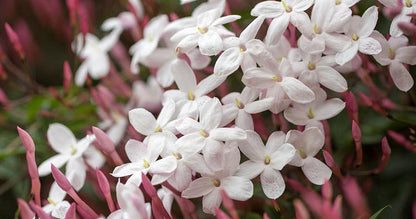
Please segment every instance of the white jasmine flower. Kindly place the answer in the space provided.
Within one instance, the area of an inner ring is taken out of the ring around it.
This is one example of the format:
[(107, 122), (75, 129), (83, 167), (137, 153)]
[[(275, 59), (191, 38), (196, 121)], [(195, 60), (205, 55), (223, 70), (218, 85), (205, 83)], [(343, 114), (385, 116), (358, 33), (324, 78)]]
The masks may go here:
[(62, 219), (66, 217), (65, 216), (70, 206), (69, 202), (64, 200), (65, 196), (66, 196), (66, 192), (64, 191), (54, 182), (51, 186), (47, 200), (50, 203), (42, 207), (43, 211), (48, 214), (51, 214), (53, 217)]
[(225, 104), (223, 107), (223, 116), (221, 124), (226, 125), (235, 119), (235, 124), (236, 126), (245, 130), (254, 130), (253, 120), (250, 114), (259, 113), (268, 110), (272, 106), (274, 98), (271, 97), (255, 101), (259, 96), (259, 90), (245, 87), (241, 93), (241, 94), (236, 92), (230, 93), (223, 97), (221, 101)]
[(275, 1), (264, 1), (259, 3), (252, 9), (251, 14), (253, 16), (264, 16), (267, 18), (273, 18), (273, 20), (270, 24), (265, 40), (266, 44), (273, 45), (277, 43), (285, 30), (287, 29), (289, 22), (295, 26), (302, 29), (301, 25), (302, 26), (309, 21), (309, 17), (304, 11), (311, 7), (315, 0), (304, 0), (300, 1), (296, 0), (282, 0), (281, 2)]
[(316, 99), (310, 103), (305, 104), (293, 103), (291, 107), (287, 108), (284, 112), (284, 117), (290, 122), (296, 125), (305, 125), (314, 121), (319, 121), (328, 119), (333, 117), (340, 113), (345, 107), (345, 103), (341, 99), (337, 98), (327, 99), (326, 92), (322, 89), (317, 86), (314, 90)]
[(265, 147), (259, 135), (253, 131), (247, 131), (247, 140), (239, 142), (239, 147), (242, 153), (246, 155), (249, 159), (240, 165), (240, 167), (236, 174), (236, 175), (246, 177), (251, 179), (259, 175), (263, 191), (268, 198), (272, 199), (276, 199), (282, 195), (285, 189), (285, 184), (282, 176), (280, 172), (286, 164), (290, 162), (294, 156), (296, 151), (294, 147), (290, 144), (285, 142), (285, 134), (281, 131), (271, 133)]
[(353, 58), (359, 50), (362, 53), (372, 55), (377, 54), (381, 52), (381, 46), (379, 42), (370, 36), (374, 29), (377, 23), (378, 17), (378, 9), (376, 6), (372, 6), (365, 11), (362, 17), (357, 16), (353, 16), (350, 20), (346, 29), (345, 35), (350, 36), (351, 44), (344, 51), (337, 53), (335, 59), (339, 65), (343, 65), (353, 59)]
[(399, 90), (406, 92), (413, 87), (414, 81), (410, 73), (402, 63), (412, 65), (416, 65), (416, 46), (407, 46), (408, 40), (405, 36), (395, 37), (390, 37), (388, 41), (378, 32), (374, 30), (372, 36), (380, 42), (382, 49), (380, 53), (374, 56), (377, 62), (384, 66), (388, 65), (389, 67), (390, 75), (394, 83)]
[(171, 41), (178, 42), (177, 48), (181, 52), (185, 52), (185, 53), (198, 46), (201, 52), (201, 54), (209, 56), (216, 55), (223, 50), (223, 37), (233, 36), (234, 34), (226, 30), (222, 25), (236, 20), (241, 18), (239, 15), (231, 15), (220, 18), (222, 11), (216, 8), (205, 12), (198, 15), (197, 19), (197, 23), (195, 27), (186, 28), (178, 32), (171, 37)]
[(306, 129), (302, 132), (295, 130), (290, 130), (287, 134), (285, 142), (293, 145), (296, 149), (296, 153), (293, 159), (289, 164), (296, 166), (301, 167), (303, 172), (310, 182), (317, 185), (321, 185), (327, 180), (331, 177), (332, 173), (328, 166), (327, 166), (322, 162), (314, 157), (322, 148), (325, 142), (325, 137), (318, 127), (311, 127)]
[[(212, 163), (207, 163), (206, 167), (202, 173), (201, 171), (201, 177), (191, 182), (188, 188), (182, 192), (182, 197), (187, 198), (195, 198), (203, 196), (202, 201), (203, 211), (207, 213), (215, 214), (214, 208), (220, 206), (222, 199), (220, 191), (224, 189), (228, 196), (232, 199), (242, 201), (249, 199), (253, 194), (253, 183), (248, 179), (234, 175), (237, 169), (240, 161), (240, 152), (237, 147), (222, 147), (224, 149), (208, 160), (210, 160), (223, 168), (216, 170), (211, 170), (210, 168)], [(195, 166), (199, 166), (206, 165), (201, 162), (195, 163)]]
[[(398, 37), (402, 35), (403, 33), (398, 26), (399, 21), (400, 22), (410, 22), (411, 20), (411, 16), (408, 16), (409, 14), (416, 13), (416, 0), (402, 0), (403, 7), (401, 13), (395, 17), (392, 21), (390, 28), (390, 35), (394, 37)], [(397, 5), (398, 0), (379, 0), (379, 2), (386, 6), (393, 6)]]

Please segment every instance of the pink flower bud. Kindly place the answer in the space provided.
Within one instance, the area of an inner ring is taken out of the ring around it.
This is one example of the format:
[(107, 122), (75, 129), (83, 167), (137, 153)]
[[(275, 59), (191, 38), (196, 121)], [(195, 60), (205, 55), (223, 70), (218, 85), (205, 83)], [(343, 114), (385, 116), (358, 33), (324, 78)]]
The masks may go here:
[(356, 151), (356, 160), (355, 165), (357, 166), (361, 165), (362, 161), (362, 145), (361, 140), (362, 136), (361, 134), (361, 130), (358, 124), (353, 120), (352, 123), (352, 135), (355, 143)]
[(342, 179), (343, 177), (339, 167), (336, 164), (332, 156), (328, 151), (324, 150), (322, 150), (325, 162), (331, 169), (334, 174), (339, 178)]
[(66, 4), (69, 12), (70, 20), (71, 25), (75, 25), (76, 23), (76, 19), (77, 9), (79, 6), (79, 0), (66, 0)]
[(21, 59), (23, 59), (25, 58), (25, 54), (21, 43), (20, 42), (19, 38), (15, 31), (12, 29), (8, 23), (5, 23), (5, 26), (6, 32), (11, 43)]
[(383, 137), (382, 142), (382, 155), (381, 160), (379, 164), (379, 165), (375, 171), (374, 169), (374, 173), (376, 173), (376, 174), (381, 172), (387, 164), (390, 158), (391, 150), (391, 149), (389, 145), (386, 137)]
[(416, 153), (416, 146), (415, 146), (402, 135), (394, 131), (390, 130), (386, 132), (388, 133), (388, 135), (400, 145), (413, 152), (414, 153)]
[(232, 217), (233, 218), (239, 218), (238, 214), (233, 202), (224, 189), (221, 189), (222, 203), (223, 205)]
[(348, 114), (350, 118), (350, 120), (354, 120), (358, 123), (359, 123), (358, 116), (358, 106), (357, 101), (354, 95), (351, 91), (345, 93), (344, 99), (346, 103), (346, 107)]
[(24, 130), (17, 126), (17, 130), (20, 138), (28, 154), (29, 153), (34, 153), (35, 151), (35, 146), (33, 140), (29, 134)]
[(113, 107), (115, 104), (115, 99), (113, 93), (107, 88), (101, 85), (98, 85), (97, 88), (98, 94), (100, 95), (101, 99), (102, 100), (104, 105), (110, 109), (115, 107)]
[(57, 168), (52, 164), (51, 165), (51, 169), (53, 177), (57, 183), (60, 188), (64, 190), (64, 191), (68, 193), (72, 188), (72, 187), (69, 181), (63, 173)]
[(21, 219), (31, 219), (35, 217), (35, 213), (31, 210), (28, 204), (22, 199), (18, 198), (18, 207), (19, 205)]
[(327, 180), (326, 179), (322, 187), (322, 195), (324, 199), (330, 201), (332, 198), (333, 193), (331, 185), (331, 183)]
[(187, 199), (183, 198), (179, 196), (178, 196), (177, 200), (182, 210), (183, 209), (186, 213), (191, 214), (195, 213), (196, 209), (196, 208), (193, 202)]
[(412, 36), (416, 36), (416, 25), (412, 23), (408, 22), (398, 22), (398, 24), (397, 24), (400, 29), (407, 35)]
[(226, 213), (217, 207), (214, 208), (216, 214), (216, 218), (219, 219), (231, 219)]
[(113, 141), (109, 138), (107, 134), (100, 129), (96, 127), (92, 127), (92, 130), (95, 136), (96, 136), (96, 140), (100, 146), (100, 147), (105, 153), (110, 154), (115, 150), (115, 147)]
[(158, 197), (157, 194), (156, 190), (153, 186), (150, 181), (144, 173), (142, 173), (142, 184), (144, 189), (149, 196), (153, 199), (154, 197)]
[(398, 6), (394, 6), (384, 7), (383, 9), (383, 13), (387, 18), (392, 19), (401, 13), (402, 9), (402, 5), (396, 5)]
[(302, 202), (301, 200), (297, 199), (295, 199), (293, 203), (294, 205), (296, 217), (296, 219), (309, 219), (310, 217), (309, 213), (306, 207)]
[(349, 204), (351, 206), (354, 213), (355, 217), (365, 218), (369, 218), (370, 214), (369, 210), (365, 201), (365, 199), (356, 180), (352, 177), (347, 177), (343, 180), (342, 184), (342, 188), (344, 196)]
[(36, 213), (39, 218), (44, 219), (52, 219), (52, 217), (44, 212), (42, 208), (38, 205), (37, 205), (32, 201), (29, 203), (31, 207)]
[(65, 214), (65, 219), (77, 219), (76, 214), (76, 204), (74, 203), (73, 202), (67, 211), (66, 216)]
[(72, 79), (72, 75), (73, 75), (70, 67), (68, 61), (66, 61), (64, 62), (63, 77), (63, 85), (65, 93), (68, 93), (69, 90), (71, 85)]
[(104, 195), (106, 199), (106, 201), (111, 212), (116, 211), (114, 203), (112, 199), (110, 187), (109, 183), (107, 179), (103, 173), (97, 168), (96, 171), (97, 180), (99, 185), (100, 189)]

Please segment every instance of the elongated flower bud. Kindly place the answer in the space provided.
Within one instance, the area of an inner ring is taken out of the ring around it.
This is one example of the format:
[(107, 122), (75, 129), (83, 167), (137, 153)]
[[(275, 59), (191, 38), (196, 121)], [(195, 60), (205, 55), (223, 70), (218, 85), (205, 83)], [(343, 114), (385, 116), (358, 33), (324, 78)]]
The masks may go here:
[(18, 207), (19, 205), (21, 219), (31, 219), (35, 217), (35, 213), (31, 210), (28, 204), (22, 199), (18, 198)]
[(352, 123), (352, 135), (355, 143), (356, 151), (356, 160), (355, 165), (357, 166), (361, 165), (362, 161), (362, 155), (363, 157), (361, 138), (362, 138), (361, 131), (361, 130), (358, 124), (353, 120)]
[(74, 203), (73, 202), (67, 211), (66, 216), (65, 214), (65, 219), (74, 219), (78, 218), (76, 216), (76, 204)]
[(382, 155), (381, 160), (377, 169), (373, 172), (376, 173), (376, 174), (381, 172), (387, 164), (390, 158), (391, 150), (390, 146), (389, 145), (386, 137), (383, 137), (382, 142)]
[(19, 127), (17, 127), (17, 130), (20, 138), (25, 148), (28, 153), (34, 153), (35, 151), (35, 146), (33, 140), (29, 134), (24, 130)]
[(72, 187), (69, 181), (63, 173), (57, 168), (52, 164), (51, 165), (51, 170), (53, 177), (57, 183), (60, 188), (64, 190), (64, 191), (68, 193), (72, 188)]
[(109, 208), (111, 212), (116, 211), (114, 203), (112, 199), (110, 187), (109, 183), (107, 179), (102, 171), (100, 171), (97, 167), (96, 172), (97, 179), (100, 189), (104, 195)]
[(44, 212), (44, 210), (38, 205), (37, 205), (32, 201), (28, 204), (30, 204), (31, 208), (35, 211), (37, 216), (41, 219), (52, 219), (52, 217)]
[(324, 150), (322, 150), (325, 162), (330, 168), (334, 174), (338, 177), (342, 179), (343, 177), (341, 173), (340, 169), (336, 164), (332, 156), (328, 151)]
[(68, 93), (69, 90), (71, 85), (72, 79), (72, 75), (73, 75), (69, 65), (68, 61), (66, 61), (64, 62), (63, 77), (63, 82), (64, 92), (67, 93)]
[(388, 133), (388, 135), (400, 145), (413, 152), (414, 153), (416, 153), (416, 146), (415, 146), (407, 139), (402, 135), (394, 131), (390, 130), (386, 132)]
[(5, 23), (5, 26), (6, 32), (10, 41), (13, 46), (15, 51), (17, 52), (19, 56), (22, 60), (25, 59), (25, 54), (21, 43), (18, 36), (14, 30), (12, 29), (8, 23)]
[(214, 209), (216, 214), (216, 218), (219, 219), (230, 219), (230, 217), (223, 211), (217, 207), (214, 207)]

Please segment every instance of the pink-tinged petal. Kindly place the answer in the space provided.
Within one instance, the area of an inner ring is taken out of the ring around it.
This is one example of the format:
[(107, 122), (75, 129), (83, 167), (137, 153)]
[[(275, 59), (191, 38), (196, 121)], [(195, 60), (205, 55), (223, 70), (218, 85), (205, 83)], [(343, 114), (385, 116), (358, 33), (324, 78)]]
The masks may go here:
[(231, 104), (237, 108), (235, 99), (238, 98), (236, 99), (241, 99), (241, 94), (237, 92), (231, 92), (229, 93), (222, 98), (221, 101), (224, 104)]
[(270, 155), (272, 153), (273, 153), (281, 147), (285, 142), (285, 140), (286, 136), (284, 132), (280, 131), (274, 131), (276, 132), (271, 133), (266, 144), (266, 153)]
[(47, 134), (48, 140), (51, 146), (56, 152), (65, 154), (69, 154), (72, 152), (71, 147), (73, 147), (76, 145), (77, 141), (75, 137), (71, 131), (67, 127), (63, 125), (58, 123), (55, 123), (50, 125), (47, 131)]
[(131, 139), (126, 143), (125, 148), (126, 154), (130, 161), (133, 162), (141, 162), (142, 159), (147, 156), (148, 152), (147, 145), (141, 142), (136, 140)]
[(208, 66), (211, 60), (210, 57), (206, 56), (201, 54), (199, 50), (195, 48), (187, 53), (188, 58), (189, 58), (191, 63), (191, 67), (194, 69), (202, 69)]
[(308, 157), (308, 158), (304, 160), (304, 165), (301, 167), (303, 172), (310, 182), (314, 183), (312, 184), (320, 185), (324, 184), (325, 180), (329, 180), (332, 174), (332, 172), (329, 167), (319, 160), (313, 157)]
[(359, 45), (358, 43), (352, 43), (351, 46), (344, 50), (344, 51), (336, 53), (335, 58), (337, 64), (342, 65), (343, 65), (352, 60), (357, 53), (359, 48), (358, 49)]
[(163, 87), (167, 87), (171, 86), (174, 81), (173, 75), (171, 69), (171, 63), (167, 63), (163, 65), (158, 69), (156, 77), (157, 82)]
[(247, 139), (239, 142), (239, 147), (242, 153), (247, 156), (250, 160), (254, 161), (263, 162), (265, 158), (265, 148), (262, 140), (258, 134), (256, 133), (258, 132), (250, 131), (246, 131), (247, 135)]
[(306, 156), (310, 156), (311, 157), (316, 155), (323, 146), (325, 142), (325, 138), (324, 134), (320, 131), (320, 129), (315, 127), (311, 127), (302, 132), (302, 134), (297, 138), (295, 142), (291, 144), (297, 148), (301, 148), (301, 149)]
[(243, 76), (242, 81), (246, 86), (250, 87), (263, 89), (264, 88), (268, 88), (272, 87), (276, 85), (276, 81), (272, 80), (276, 75), (262, 68), (258, 68), (256, 67), (254, 68), (250, 68), (245, 72)]
[(291, 161), (290, 160), (289, 164), (294, 166), (299, 167), (303, 166), (304, 162), (304, 159), (300, 156), (299, 151), (296, 151), (295, 155)]
[(200, 108), (200, 118), (199, 118), (201, 125), (204, 130), (209, 132), (210, 130), (215, 128), (218, 127), (221, 121), (222, 117), (222, 108), (219, 99), (214, 97), (203, 104)]
[(227, 16), (221, 17), (215, 20), (211, 25), (214, 26), (221, 25), (236, 21), (237, 20), (241, 18), (241, 16), (237, 15), (229, 15)]
[(270, 165), (273, 169), (278, 170), (282, 170), (284, 166), (290, 162), (293, 158), (295, 156), (296, 150), (291, 144), (287, 143), (282, 145), (277, 149), (277, 150), (270, 155)]
[(285, 13), (280, 16), (275, 18), (274, 18), (269, 27), (265, 38), (265, 43), (268, 45), (273, 45), (277, 44), (284, 31), (287, 29), (289, 23), (290, 17), (291, 16)]
[(199, 96), (199, 97), (207, 94), (215, 89), (221, 85), (226, 79), (226, 77), (224, 76), (220, 76), (213, 74), (209, 76), (200, 81), (195, 90), (195, 96)]
[(213, 175), (212, 171), (209, 169), (205, 161), (205, 160), (201, 154), (196, 154), (192, 156), (183, 160), (184, 164), (193, 170), (204, 175)]
[(272, 18), (280, 16), (284, 13), (284, 9), (281, 4), (280, 2), (272, 1), (265, 1), (257, 4), (251, 11), (251, 15), (254, 16), (263, 16), (267, 18)]
[(215, 140), (211, 139), (207, 139), (207, 142), (205, 147), (203, 148), (202, 153), (206, 163), (213, 172), (220, 171), (225, 167), (224, 162), (225, 159), (224, 146), (223, 144)]
[(266, 196), (271, 199), (276, 199), (282, 195), (285, 189), (285, 184), (282, 176), (279, 171), (277, 171), (269, 167), (266, 167), (263, 172), (260, 176), (261, 184), (263, 191)]
[(144, 165), (143, 165), (140, 163), (126, 163), (128, 164), (124, 164), (115, 168), (111, 174), (112, 176), (117, 177), (122, 177), (131, 175), (135, 173), (142, 173), (140, 172), (144, 169)]
[(69, 202), (65, 201), (61, 201), (63, 202), (59, 202), (54, 208), (51, 214), (53, 217), (58, 218), (65, 218), (65, 216), (70, 206)]
[(203, 210), (206, 213), (215, 214), (215, 208), (217, 208), (220, 206), (222, 199), (221, 194), (219, 189), (213, 189), (210, 193), (204, 196), (202, 200)]
[(223, 105), (222, 109), (223, 113), (222, 120), (220, 124), (220, 128), (221, 127), (225, 126), (233, 121), (237, 117), (238, 113), (240, 110), (236, 105), (235, 103), (231, 103), (229, 104)]
[(222, 76), (227, 76), (231, 74), (236, 71), (239, 67), (241, 63), (243, 58), (243, 54), (238, 47), (233, 47), (224, 51), (220, 56), (215, 64), (214, 69), (214, 74)]
[(147, 146), (149, 153), (147, 156), (149, 162), (154, 162), (160, 155), (165, 148), (167, 143), (170, 142), (175, 141), (171, 139), (175, 137), (172, 133), (168, 132), (159, 132), (147, 137), (143, 142), (149, 146)]
[(67, 164), (65, 174), (72, 186), (76, 191), (79, 191), (83, 186), (85, 182), (86, 176), (86, 166), (84, 163), (83, 159), (79, 157), (79, 158), (74, 159), (70, 159)]
[(164, 126), (171, 120), (175, 112), (175, 102), (171, 99), (166, 99), (163, 104), (163, 106), (161, 110), (157, 119), (157, 123), (161, 126), (163, 127)]
[(307, 116), (309, 115), (305, 110), (304, 108), (296, 107), (288, 107), (284, 112), (284, 117), (290, 122), (296, 125), (306, 125), (311, 119)]
[(412, 76), (410, 74), (406, 68), (401, 63), (394, 61), (390, 64), (389, 68), (391, 77), (392, 78), (394, 83), (399, 90), (406, 92), (412, 88), (414, 83)]
[(189, 52), (194, 49), (195, 49), (198, 44), (199, 38), (200, 38), (199, 33), (195, 33), (191, 35), (189, 35), (184, 38), (178, 43), (176, 51), (180, 53), (185, 53)]
[[(292, 13), (290, 17), (290, 23), (292, 23), (299, 31), (300, 32), (306, 36), (310, 36), (312, 34), (313, 30), (311, 27), (311, 22), (309, 17), (308, 14), (303, 11), (296, 13)], [(308, 1), (304, 1), (302, 2), (306, 2)]]
[(186, 151), (190, 153), (194, 152), (195, 151), (199, 152), (206, 144), (206, 139), (198, 132), (190, 134), (184, 136), (177, 140), (181, 143), (181, 151)]
[(181, 195), (183, 197), (188, 199), (190, 198), (194, 198), (202, 196), (204, 196), (212, 191), (215, 187), (213, 183), (209, 177), (201, 177), (191, 182), (191, 183), (188, 188), (183, 191)]
[(345, 107), (345, 102), (338, 98), (332, 98), (320, 104), (315, 108), (313, 109), (314, 119), (317, 120), (325, 120), (333, 117), (339, 114)]
[(51, 164), (52, 164), (58, 168), (62, 167), (65, 163), (69, 160), (70, 156), (62, 154), (58, 154), (58, 155), (53, 156), (41, 163), (38, 168), (39, 176), (45, 176), (51, 173)]
[(188, 92), (193, 91), (196, 87), (196, 80), (195, 75), (193, 71), (189, 65), (184, 60), (180, 59), (177, 59), (172, 62), (171, 67), (172, 73), (176, 83), (179, 89), (184, 92)]
[(152, 185), (158, 185), (168, 180), (173, 174), (173, 172), (169, 173), (163, 173), (153, 174), (152, 177), (151, 181)]
[(366, 10), (362, 16), (360, 21), (359, 28), (360, 28), (357, 34), (360, 37), (366, 37), (370, 35), (374, 29), (377, 23), (378, 17), (378, 7), (376, 6), (372, 6)]
[(198, 27), (203, 28), (210, 26), (213, 22), (221, 16), (221, 10), (214, 8), (214, 9), (206, 11), (207, 12), (202, 13), (197, 16), (197, 21)]
[(203, 129), (202, 125), (197, 121), (193, 119), (189, 118), (184, 118), (183, 120), (179, 121), (178, 122), (178, 126), (177, 124), (176, 128), (181, 134), (186, 135), (190, 134), (194, 132), (198, 132), (198, 131)]
[(347, 82), (343, 76), (333, 68), (326, 66), (317, 66), (316, 69), (317, 74), (318, 72), (319, 78), (319, 82), (324, 86), (336, 92), (343, 92), (347, 90), (348, 88)]
[[(242, 90), (240, 98), (242, 102), (245, 104), (252, 102), (258, 98), (260, 93), (261, 92), (257, 89), (253, 89), (248, 87), (246, 87)], [(235, 98), (234, 101), (233, 99), (234, 103), (235, 103)]]
[(397, 15), (392, 21), (390, 28), (390, 35), (394, 37), (398, 37), (402, 35), (403, 33), (398, 26), (398, 23), (401, 22), (410, 22), (411, 18), (412, 17), (406, 15), (412, 13), (407, 7), (403, 7), (401, 14)]
[(254, 130), (254, 127), (253, 120), (250, 114), (249, 114), (243, 110), (239, 110), (239, 111), (235, 120), (235, 125), (240, 128), (244, 130)]
[(151, 164), (149, 171), (150, 173), (159, 174), (164, 174), (171, 173), (176, 170), (177, 166), (177, 162), (176, 158), (172, 156), (168, 156), (168, 157), (158, 160)]
[(256, 162), (249, 160), (247, 161), (246, 161), (239, 166), (239, 168), (235, 174), (236, 176), (240, 176), (248, 179), (252, 179), (258, 176), (263, 171), (266, 166), (264, 163), (265, 162)]
[(248, 113), (253, 114), (259, 113), (270, 109), (273, 104), (274, 98), (268, 97), (270, 98), (267, 98), (252, 102), (245, 105), (244, 110), (244, 111)]
[(298, 46), (303, 50), (301, 51), (306, 51), (310, 54), (318, 54), (322, 53), (325, 49), (325, 41), (323, 37), (318, 37), (320, 36), (315, 37), (311, 40), (302, 35), (299, 39), (298, 42)]
[(359, 51), (365, 54), (373, 55), (375, 54), (379, 54), (382, 50), (381, 44), (378, 41), (373, 38), (369, 37), (364, 37), (366, 38), (361, 38), (359, 41)]
[(149, 135), (155, 132), (155, 131), (157, 127), (156, 119), (154, 117), (152, 113), (143, 108), (138, 108), (130, 111), (129, 112), (129, 120), (131, 124), (135, 129), (135, 130), (144, 135)]
[(416, 65), (416, 46), (406, 46), (408, 47), (404, 47), (398, 48), (395, 52), (395, 59), (402, 63), (405, 63), (411, 65)]
[(173, 187), (179, 191), (183, 191), (184, 190), (188, 187), (192, 180), (192, 173), (191, 169), (182, 162), (178, 162), (178, 165), (176, 170), (172, 176), (168, 179), (168, 181)]
[(210, 137), (216, 140), (221, 141), (239, 140), (243, 140), (247, 138), (246, 132), (242, 129), (240, 128), (218, 128), (214, 129), (209, 133)]
[(222, 40), (220, 36), (217, 32), (213, 31), (208, 31), (200, 36), (198, 42), (199, 47), (201, 54), (209, 56), (217, 55), (223, 48), (223, 44)]
[(294, 78), (290, 77), (284, 77), (281, 83), (281, 85), (283, 89), (290, 99), (296, 102), (301, 103), (308, 103), (314, 100), (315, 98), (313, 91), (300, 81)]
[(252, 197), (253, 193), (253, 183), (248, 179), (242, 177), (234, 176), (230, 176), (221, 180), (221, 185), (224, 189), (229, 197), (234, 200), (243, 201), (247, 200)]
[(49, 196), (47, 197), (51, 199), (55, 202), (59, 202), (63, 200), (64, 200), (65, 196), (66, 196), (66, 192), (60, 188), (56, 182), (53, 182), (51, 186), (49, 192)]
[(260, 16), (256, 18), (241, 32), (241, 33), (239, 37), (240, 38), (240, 42), (244, 43), (249, 41), (250, 40), (255, 38), (258, 32), (258, 31), (263, 23), (265, 18), (264, 16)]

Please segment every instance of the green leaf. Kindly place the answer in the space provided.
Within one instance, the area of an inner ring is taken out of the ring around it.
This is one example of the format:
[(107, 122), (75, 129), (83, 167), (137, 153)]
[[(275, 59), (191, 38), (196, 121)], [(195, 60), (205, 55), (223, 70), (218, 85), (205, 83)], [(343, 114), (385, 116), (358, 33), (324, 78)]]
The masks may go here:
[(375, 213), (370, 217), (370, 219), (374, 219), (378, 218), (378, 217), (382, 212), (383, 210), (387, 208), (387, 207), (392, 208), (390, 205), (388, 205), (384, 207)]

